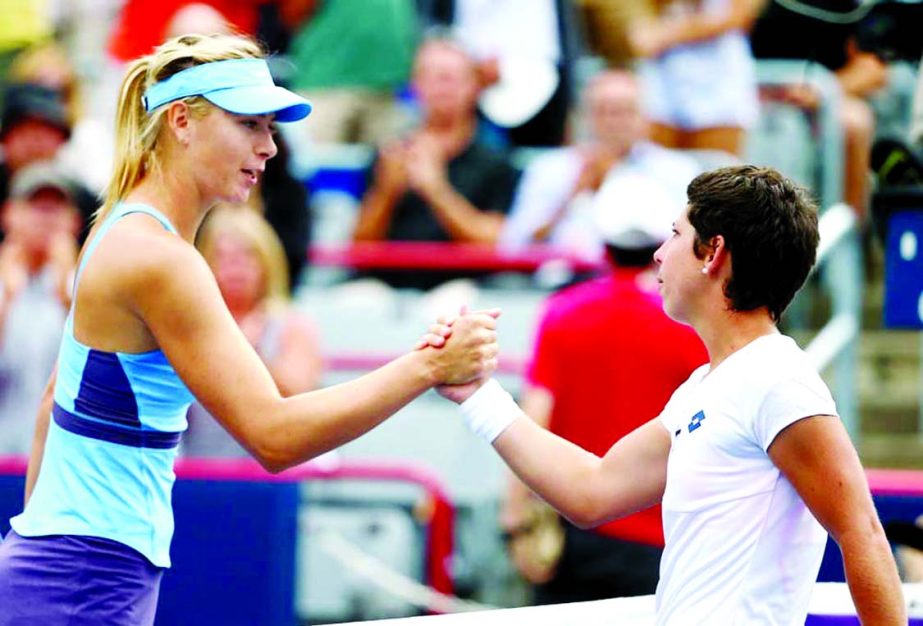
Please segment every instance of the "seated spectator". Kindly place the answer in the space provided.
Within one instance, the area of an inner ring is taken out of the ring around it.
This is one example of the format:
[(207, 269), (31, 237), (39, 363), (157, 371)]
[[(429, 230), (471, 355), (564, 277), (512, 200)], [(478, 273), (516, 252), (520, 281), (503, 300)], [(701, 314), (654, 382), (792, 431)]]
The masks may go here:
[(2, 206), (2, 223), (6, 236), (0, 247), (0, 454), (24, 454), (29, 452), (38, 403), (57, 358), (59, 343), (70, 301), (70, 288), (77, 249), (76, 236), (81, 226), (80, 212), (77, 208), (72, 184), (59, 168), (50, 163), (36, 163), (21, 169), (12, 180), (9, 196)]
[[(870, 153), (875, 130), (874, 112), (866, 99), (887, 83), (887, 68), (883, 60), (873, 52), (861, 50), (857, 42), (858, 22), (832, 23), (803, 15), (771, 2), (754, 26), (751, 38), (754, 54), (759, 58), (794, 58), (817, 62), (833, 72), (841, 88), (840, 119), (844, 132), (844, 201), (854, 208), (859, 218), (864, 220), (868, 213)], [(794, 85), (782, 91), (781, 98), (810, 111), (816, 110), (820, 103), (819, 94), (806, 86)], [(858, 4), (855, 0), (828, 0), (823, 3), (824, 8), (830, 11), (846, 13), (856, 8)]]
[(314, 104), (310, 122), (302, 125), (309, 140), (321, 143), (369, 143), (377, 145), (392, 141), (410, 127), (409, 115), (395, 96), (408, 82), (419, 30), (414, 0), (338, 0), (334, 2), (308, 3), (287, 3), (315, 7), (293, 34), (288, 51), (295, 68), (290, 81), (291, 87), (300, 92)]
[[(57, 159), (71, 136), (71, 129), (65, 107), (58, 93), (43, 86), (26, 83), (8, 84), (2, 115), (0, 117), (0, 147), (3, 159), (0, 163), (0, 204), (8, 197), (10, 180), (21, 170), (30, 164)], [(77, 182), (72, 180), (71, 185), (75, 200), (87, 223), (97, 204), (96, 198)]]
[(451, 27), (462, 44), (477, 60), (484, 91), (480, 99), (480, 110), (484, 117), (501, 129), (510, 145), (518, 147), (537, 146), (552, 147), (564, 144), (567, 118), (572, 99), (572, 62), (578, 50), (571, 3), (557, 0), (453, 0)]
[(264, 0), (205, 0), (201, 3), (190, 0), (160, 0), (156, 2), (150, 2), (146, 0), (126, 0), (122, 5), (117, 19), (112, 29), (107, 47), (110, 55), (119, 62), (126, 63), (138, 57), (149, 53), (167, 37), (171, 21), (178, 11), (191, 4), (205, 4), (215, 9), (238, 31), (249, 34), (255, 34), (258, 25), (259, 7)]
[(652, 138), (659, 143), (672, 148), (718, 150), (742, 156), (746, 131), (755, 120), (758, 112), (757, 86), (754, 63), (746, 33), (758, 15), (765, 0), (667, 0), (656, 3), (660, 13), (655, 19), (641, 19), (632, 27), (630, 35), (635, 54), (644, 59), (639, 68), (645, 84), (646, 110), (652, 121)]
[[(380, 152), (370, 174), (370, 187), (363, 199), (354, 235), (355, 241), (410, 241), (441, 242), (452, 241), (493, 245), (497, 242), (513, 195), (517, 174), (506, 157), (478, 143), (475, 137), (477, 124), (476, 105), (479, 90), (477, 70), (473, 59), (458, 45), (447, 39), (433, 39), (422, 43), (415, 61), (412, 81), (423, 115), (419, 128), (403, 140), (385, 146)], [(458, 275), (415, 272), (411, 273), (387, 272), (376, 275), (393, 286), (427, 289)]]
[(674, 196), (677, 206), (684, 204), (686, 185), (700, 170), (693, 159), (679, 152), (660, 147), (648, 141), (648, 125), (640, 110), (641, 89), (638, 81), (629, 71), (609, 70), (596, 75), (585, 87), (583, 102), (588, 124), (589, 138), (581, 144), (548, 152), (532, 161), (524, 173), (517, 190), (512, 209), (504, 227), (500, 242), (504, 248), (514, 249), (535, 243), (546, 243), (592, 261), (602, 259), (603, 242), (591, 216), (592, 198), (604, 182), (626, 176), (639, 176), (649, 179)]
[[(212, 269), (226, 304), (247, 339), (267, 365), (282, 395), (287, 396), (313, 389), (319, 385), (322, 367), (315, 330), (309, 321), (290, 304), (288, 279), (284, 251), (272, 228), (259, 214), (247, 207), (218, 207), (211, 212), (198, 237), (197, 246)], [(184, 455), (205, 457), (245, 456), (246, 452), (219, 424), (201, 404), (193, 403), (188, 413), (189, 429), (184, 438)]]
[(84, 97), (74, 63), (66, 50), (56, 43), (46, 43), (26, 50), (15, 59), (10, 69), (10, 77), (14, 82), (27, 83), (43, 86), (55, 92), (65, 108), (68, 126), (71, 130), (69, 140), (62, 148), (57, 159), (71, 176), (97, 194), (103, 190), (111, 173), (113, 137), (109, 125), (96, 117), (85, 115)]

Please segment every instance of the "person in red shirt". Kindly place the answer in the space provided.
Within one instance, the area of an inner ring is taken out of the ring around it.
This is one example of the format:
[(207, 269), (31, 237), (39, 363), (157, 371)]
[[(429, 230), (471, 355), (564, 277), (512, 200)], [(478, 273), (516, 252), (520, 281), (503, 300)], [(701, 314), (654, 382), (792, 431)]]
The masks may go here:
[[(612, 180), (602, 187), (596, 208), (597, 223), (613, 267), (610, 274), (563, 290), (548, 299), (538, 329), (521, 403), (523, 409), (532, 419), (564, 438), (601, 457), (618, 440), (658, 415), (676, 388), (699, 366), (707, 361), (706, 349), (691, 328), (670, 320), (663, 311), (653, 269), (653, 253), (671, 233), (671, 222), (678, 209), (650, 179), (637, 175)], [(533, 497), (526, 486), (513, 477), (500, 521), (510, 539), (510, 554), (515, 566), (533, 586), (536, 604), (583, 601), (655, 593), (660, 557), (664, 542), (659, 505), (590, 530), (582, 530), (564, 522), (563, 545), (558, 562), (536, 555), (534, 545), (517, 541), (517, 534), (530, 526)]]
[(167, 38), (171, 21), (179, 11), (191, 5), (205, 5), (217, 11), (233, 29), (241, 33), (252, 35), (256, 34), (260, 6), (266, 0), (200, 0), (196, 3), (189, 0), (160, 0), (156, 2), (149, 2), (142, 0), (128, 0), (123, 6), (108, 43), (108, 50), (112, 57), (122, 63), (126, 63), (151, 52)]

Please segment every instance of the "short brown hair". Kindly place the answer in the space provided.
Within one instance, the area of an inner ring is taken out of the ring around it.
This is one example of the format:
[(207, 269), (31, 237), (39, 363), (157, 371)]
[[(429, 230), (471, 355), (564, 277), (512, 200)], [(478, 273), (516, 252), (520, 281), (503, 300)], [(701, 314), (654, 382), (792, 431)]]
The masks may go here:
[(766, 306), (773, 320), (778, 321), (784, 311), (804, 283), (815, 262), (819, 239), (817, 206), (806, 190), (772, 168), (744, 165), (721, 168), (700, 174), (686, 188), (689, 202), (688, 218), (696, 233), (694, 251), (697, 257), (703, 257), (715, 236), (721, 235), (731, 256), (732, 274), (724, 290), (733, 310), (747, 311)]

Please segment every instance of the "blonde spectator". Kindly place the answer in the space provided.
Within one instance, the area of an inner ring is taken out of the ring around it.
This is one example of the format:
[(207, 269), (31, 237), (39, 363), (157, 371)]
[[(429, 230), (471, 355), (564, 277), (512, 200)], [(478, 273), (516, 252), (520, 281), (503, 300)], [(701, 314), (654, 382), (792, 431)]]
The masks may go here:
[[(213, 210), (199, 234), (197, 246), (212, 269), (227, 307), (247, 338), (264, 361), (282, 394), (287, 396), (315, 389), (320, 381), (322, 366), (315, 328), (305, 316), (294, 309), (289, 299), (289, 279), (285, 256), (281, 243), (271, 227), (261, 215), (246, 207), (223, 206)], [(188, 417), (189, 428), (184, 440), (184, 453), (189, 456), (243, 456), (248, 454), (218, 423), (200, 403), (196, 402), (191, 406)]]

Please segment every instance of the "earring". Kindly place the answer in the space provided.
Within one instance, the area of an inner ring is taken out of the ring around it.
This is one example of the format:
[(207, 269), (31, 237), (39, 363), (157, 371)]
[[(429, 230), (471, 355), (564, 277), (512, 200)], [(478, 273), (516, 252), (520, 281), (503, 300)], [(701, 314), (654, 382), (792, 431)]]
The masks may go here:
[(708, 267), (706, 266), (702, 268), (701, 273), (707, 275), (708, 273)]

